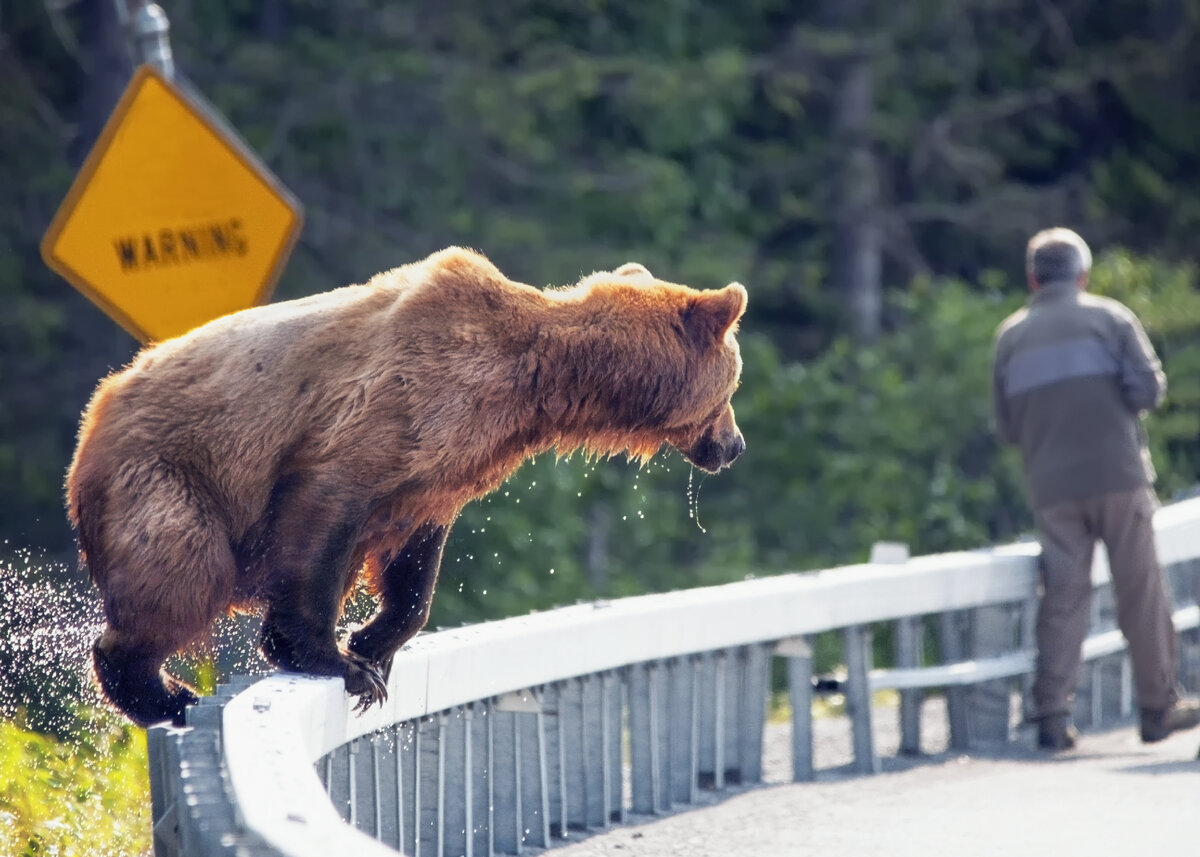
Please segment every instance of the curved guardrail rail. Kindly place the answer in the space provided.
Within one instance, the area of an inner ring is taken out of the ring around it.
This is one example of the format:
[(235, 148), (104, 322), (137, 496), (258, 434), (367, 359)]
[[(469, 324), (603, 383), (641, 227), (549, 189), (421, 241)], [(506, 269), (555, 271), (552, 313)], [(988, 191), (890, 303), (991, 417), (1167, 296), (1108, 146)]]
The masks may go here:
[[(882, 687), (900, 690), (901, 752), (919, 752), (920, 689), (946, 687), (952, 747), (1011, 739), (1010, 701), (1016, 680), (1032, 672), (1032, 617), (1036, 583), (1036, 545), (1026, 545), (908, 559), (903, 546), (877, 546), (873, 563), (570, 607), (419, 636), (394, 659), (387, 704), (354, 715), (339, 681), (278, 674), (259, 680), (239, 679), (190, 711), (187, 728), (157, 727), (149, 731), (156, 852), (161, 855), (446, 855), (514, 854), (549, 847), (572, 830), (602, 828), (632, 813), (653, 813), (694, 802), (699, 790), (760, 780), (771, 658), (786, 657), (793, 711), (793, 772), (796, 780), (811, 778), (812, 636), (840, 630), (845, 646), (847, 710), (852, 718), (856, 768), (877, 771), (869, 695)], [(1159, 550), (1175, 593), (1177, 630), (1186, 634), (1184, 681), (1194, 686), (1200, 666), (1200, 498), (1162, 508), (1155, 521)], [(1114, 627), (1106, 559), (1100, 549), (1093, 572), (1097, 596), (1077, 719), (1086, 724), (1131, 713), (1131, 690), (1123, 640)], [(872, 670), (871, 639), (885, 622), (895, 634), (896, 666)], [(921, 643), (923, 622), (935, 623), (941, 656), (927, 664)]]

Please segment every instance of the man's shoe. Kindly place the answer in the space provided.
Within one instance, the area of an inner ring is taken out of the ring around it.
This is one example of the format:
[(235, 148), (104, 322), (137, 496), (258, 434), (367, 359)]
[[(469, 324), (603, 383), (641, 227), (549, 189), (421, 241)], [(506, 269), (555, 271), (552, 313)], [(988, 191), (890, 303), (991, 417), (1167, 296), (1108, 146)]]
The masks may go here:
[(1192, 728), (1200, 724), (1200, 699), (1190, 696), (1180, 698), (1168, 709), (1140, 709), (1140, 736), (1143, 743), (1154, 743), (1166, 739), (1171, 733)]
[(1068, 714), (1057, 714), (1044, 716), (1037, 718), (1038, 728), (1038, 749), (1054, 752), (1059, 752), (1073, 749), (1076, 745), (1078, 734)]

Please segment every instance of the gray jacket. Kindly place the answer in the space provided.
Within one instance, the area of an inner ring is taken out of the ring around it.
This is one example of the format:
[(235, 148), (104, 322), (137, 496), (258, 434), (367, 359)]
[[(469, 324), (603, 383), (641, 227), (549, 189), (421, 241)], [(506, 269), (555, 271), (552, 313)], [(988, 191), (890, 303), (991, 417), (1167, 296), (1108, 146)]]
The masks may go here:
[(1026, 306), (1005, 320), (997, 329), (993, 373), (994, 414), (1000, 438), (1021, 448), (1030, 503), (1037, 509), (1070, 500), (1152, 484), (1155, 477), (1140, 419), (1142, 413), (1160, 405), (1167, 385), (1159, 359), (1136, 316), (1120, 302), (1081, 291), (1074, 283), (1051, 283), (1037, 289)]

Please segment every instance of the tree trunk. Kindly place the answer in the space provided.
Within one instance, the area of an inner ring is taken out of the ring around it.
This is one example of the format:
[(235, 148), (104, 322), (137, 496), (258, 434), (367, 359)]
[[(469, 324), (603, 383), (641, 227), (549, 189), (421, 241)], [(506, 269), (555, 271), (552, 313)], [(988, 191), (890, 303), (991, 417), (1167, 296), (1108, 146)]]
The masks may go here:
[(78, 7), (80, 25), (78, 30), (83, 72), (79, 110), (78, 134), (71, 147), (70, 156), (73, 163), (80, 164), (93, 145), (131, 77), (133, 65), (127, 37), (117, 13), (116, 3), (125, 0), (81, 0)]
[(833, 289), (846, 310), (852, 332), (858, 340), (871, 341), (879, 335), (882, 312), (881, 281), (881, 255), (878, 213), (879, 197), (877, 167), (871, 144), (871, 122), (874, 110), (873, 63), (868, 52), (859, 51), (845, 61), (838, 80), (834, 119), (835, 150), (844, 153), (837, 165), (834, 192), (835, 219), (831, 276)]
[(878, 215), (879, 193), (878, 167), (872, 148), (875, 107), (873, 62), (877, 47), (872, 44), (875, 33), (870, 23), (871, 0), (825, 0), (820, 13), (834, 43), (841, 45), (831, 54), (830, 75), (833, 86), (832, 123), (833, 181), (832, 196), (833, 226), (830, 286), (845, 315), (852, 333), (859, 341), (871, 341), (879, 335), (882, 310), (881, 287), (881, 221)]

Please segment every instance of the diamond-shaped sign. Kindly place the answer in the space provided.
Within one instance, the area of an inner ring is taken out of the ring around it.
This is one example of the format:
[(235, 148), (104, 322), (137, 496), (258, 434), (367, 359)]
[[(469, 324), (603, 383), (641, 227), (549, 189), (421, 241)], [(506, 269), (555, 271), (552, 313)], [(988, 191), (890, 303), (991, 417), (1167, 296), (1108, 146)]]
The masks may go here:
[(302, 218), (301, 206), (211, 108), (161, 76), (153, 67), (141, 66), (132, 79), (46, 233), (41, 246), (44, 260), (139, 340), (161, 340), (180, 334), (217, 317), (267, 300), (299, 234)]

